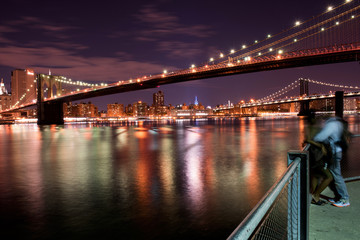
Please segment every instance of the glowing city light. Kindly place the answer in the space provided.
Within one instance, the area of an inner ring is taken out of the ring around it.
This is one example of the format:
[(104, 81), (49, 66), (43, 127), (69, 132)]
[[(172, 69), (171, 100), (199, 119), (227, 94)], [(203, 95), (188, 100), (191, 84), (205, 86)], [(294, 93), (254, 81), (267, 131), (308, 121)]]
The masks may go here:
[(332, 11), (333, 9), (332, 5), (331, 7), (330, 5), (327, 9), (327, 11)]
[(302, 23), (300, 21), (296, 21), (295, 24), (295, 26), (298, 26)]

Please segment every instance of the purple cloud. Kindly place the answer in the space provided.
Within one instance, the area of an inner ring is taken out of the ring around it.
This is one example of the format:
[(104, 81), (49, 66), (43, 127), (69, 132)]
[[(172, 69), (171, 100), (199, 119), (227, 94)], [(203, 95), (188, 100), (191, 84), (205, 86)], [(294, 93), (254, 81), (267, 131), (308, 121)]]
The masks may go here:
[[(197, 38), (205, 38), (211, 36), (213, 33), (208, 26), (199, 24), (189, 25), (182, 24), (180, 18), (167, 12), (159, 11), (154, 5), (150, 5), (143, 7), (135, 17), (140, 23), (144, 25), (145, 29), (137, 31), (135, 34), (135, 39), (139, 41), (148, 42), (152, 41), (157, 45), (155, 49), (159, 51), (166, 52), (169, 57), (176, 57), (191, 58), (203, 54), (203, 50), (204, 48), (201, 43), (196, 43)], [(192, 42), (179, 40), (179, 36), (184, 37), (191, 37), (195, 40), (190, 41)], [(177, 40), (170, 40), (175, 39)]]
[(34, 48), (17, 47), (13, 46), (0, 48), (0, 65), (16, 68), (32, 68), (39, 73), (47, 73), (50, 68), (53, 75), (62, 75), (77, 80), (99, 82), (113, 82), (121, 80), (127, 80), (130, 78), (136, 78), (144, 75), (160, 73), (165, 68), (170, 69), (173, 67), (137, 61), (132, 61), (120, 60), (120, 58), (106, 57), (85, 57), (77, 55), (72, 51), (60, 49), (52, 47)]
[(179, 56), (184, 57), (190, 57), (202, 54), (203, 50), (201, 50), (201, 48), (200, 44), (196, 43), (189, 43), (178, 41), (164, 41), (158, 43), (158, 50), (162, 51), (167, 52), (169, 57), (173, 57), (178, 58)]
[(140, 31), (140, 35), (144, 35), (148, 37), (155, 35), (185, 35), (192, 36), (200, 38), (210, 37), (214, 33), (210, 29), (210, 27), (205, 25), (197, 25), (188, 26), (180, 23), (180, 19), (176, 16), (174, 16), (166, 12), (162, 12), (158, 10), (153, 6), (146, 6), (141, 9), (139, 14), (134, 16), (141, 22), (146, 24), (148, 28), (144, 31)]

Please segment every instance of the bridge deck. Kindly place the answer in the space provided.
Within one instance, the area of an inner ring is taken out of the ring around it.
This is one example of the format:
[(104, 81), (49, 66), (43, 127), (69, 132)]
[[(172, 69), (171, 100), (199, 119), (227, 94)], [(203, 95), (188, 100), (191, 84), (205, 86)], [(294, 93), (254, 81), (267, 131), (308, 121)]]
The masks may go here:
[[(309, 240), (320, 240), (359, 239), (360, 237), (360, 220), (359, 216), (360, 210), (360, 181), (355, 181), (353, 182), (348, 182), (346, 183), (350, 197), (350, 206), (342, 208), (335, 207), (330, 204), (327, 204), (323, 206), (319, 206), (311, 204), (310, 208), (309, 227)], [(333, 193), (327, 188), (323, 193), (324, 196), (329, 197), (333, 197)]]

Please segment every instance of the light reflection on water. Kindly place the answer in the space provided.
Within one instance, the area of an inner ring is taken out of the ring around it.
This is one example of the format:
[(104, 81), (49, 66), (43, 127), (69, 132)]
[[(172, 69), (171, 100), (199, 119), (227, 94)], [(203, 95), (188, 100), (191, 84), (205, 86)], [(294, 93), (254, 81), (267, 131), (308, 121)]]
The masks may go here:
[[(0, 126), (0, 204), (1, 236), (18, 237), (24, 239), (83, 239), (91, 237), (133, 239), (199, 239), (212, 238), (223, 239), (227, 237), (278, 178), (286, 170), (286, 152), (291, 149), (300, 150), (307, 122), (296, 119), (245, 119), (229, 121), (202, 122), (160, 123), (154, 122), (126, 123), (112, 126), (66, 125), (62, 127), (50, 126), (22, 125)], [(357, 168), (353, 165), (355, 153), (352, 149), (349, 160), (345, 163), (345, 175)], [(355, 133), (359, 133), (359, 117), (349, 118), (350, 130)]]

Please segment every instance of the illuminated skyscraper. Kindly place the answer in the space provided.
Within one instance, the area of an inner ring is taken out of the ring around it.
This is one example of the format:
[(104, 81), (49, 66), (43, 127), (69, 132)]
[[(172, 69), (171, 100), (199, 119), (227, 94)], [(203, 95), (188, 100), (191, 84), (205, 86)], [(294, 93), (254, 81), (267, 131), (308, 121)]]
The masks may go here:
[(141, 101), (138, 101), (133, 104), (133, 116), (136, 117), (146, 116), (148, 111), (147, 112), (148, 107), (147, 104)]
[(158, 92), (153, 94), (153, 103), (154, 111), (155, 115), (165, 115), (166, 113), (166, 108), (164, 104), (164, 93), (161, 91)]
[(107, 116), (110, 117), (119, 117), (124, 116), (125, 112), (124, 114), (124, 106), (125, 105), (116, 103), (114, 104), (107, 104)]
[(153, 94), (153, 106), (157, 107), (160, 106), (164, 106), (164, 93), (161, 91), (158, 92)]
[(13, 106), (16, 104), (21, 104), (25, 103), (30, 102), (34, 99), (36, 99), (36, 76), (33, 70), (29, 69), (17, 69), (11, 72), (11, 105)]
[(0, 86), (0, 111), (10, 108), (11, 100), (11, 95), (9, 94), (8, 93), (3, 82), (3, 79), (1, 79)]

